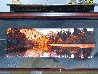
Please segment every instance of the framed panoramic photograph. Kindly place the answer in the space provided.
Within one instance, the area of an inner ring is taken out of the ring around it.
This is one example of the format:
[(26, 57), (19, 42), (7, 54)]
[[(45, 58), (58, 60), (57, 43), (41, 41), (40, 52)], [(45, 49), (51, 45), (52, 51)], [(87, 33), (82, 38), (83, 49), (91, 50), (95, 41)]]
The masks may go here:
[(38, 74), (45, 74), (49, 73), (50, 74), (54, 73), (63, 74), (70, 74), (70, 73), (74, 74), (78, 73), (79, 74), (89, 73), (90, 74), (96, 74), (98, 73), (97, 69), (98, 69), (98, 43), (98, 13), (51, 13), (15, 13), (11, 12), (13, 13), (0, 13), (0, 70), (5, 72), (14, 74), (14, 72), (17, 74), (17, 71), (19, 71), (19, 73), (25, 71), (25, 73)]

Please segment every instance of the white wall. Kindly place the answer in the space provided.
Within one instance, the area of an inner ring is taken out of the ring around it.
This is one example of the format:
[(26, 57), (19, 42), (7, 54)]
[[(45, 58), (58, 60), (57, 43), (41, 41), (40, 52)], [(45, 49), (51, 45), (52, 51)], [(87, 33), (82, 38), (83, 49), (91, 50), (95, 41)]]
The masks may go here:
[[(96, 6), (95, 5), (94, 12), (98, 12), (98, 6)], [(95, 1), (93, 2), (98, 4), (98, 0), (93, 0)]]
[(9, 0), (0, 0), (0, 12), (9, 12), (10, 10), (10, 8), (5, 4), (11, 3), (11, 1)]
[[(67, 0), (22, 0), (22, 4), (47, 4), (45, 3), (50, 4), (66, 4)], [(7, 4), (11, 4), (11, 0), (0, 0), (0, 12), (9, 12), (10, 10), (9, 6), (5, 5)], [(95, 12), (98, 12), (98, 6), (95, 7)], [(94, 0), (94, 3), (98, 3), (98, 0)]]

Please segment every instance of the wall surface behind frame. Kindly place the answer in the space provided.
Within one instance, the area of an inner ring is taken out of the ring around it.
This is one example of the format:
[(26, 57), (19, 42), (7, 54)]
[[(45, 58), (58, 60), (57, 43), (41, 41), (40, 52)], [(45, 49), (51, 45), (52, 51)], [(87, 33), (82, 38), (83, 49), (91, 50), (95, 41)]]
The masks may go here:
[[(22, 0), (22, 4), (66, 4), (68, 0)], [(10, 12), (10, 7), (5, 4), (11, 4), (11, 0), (0, 0), (0, 12)], [(95, 5), (94, 12), (98, 12), (98, 6), (96, 6)], [(98, 0), (94, 0), (94, 3), (98, 3)]]

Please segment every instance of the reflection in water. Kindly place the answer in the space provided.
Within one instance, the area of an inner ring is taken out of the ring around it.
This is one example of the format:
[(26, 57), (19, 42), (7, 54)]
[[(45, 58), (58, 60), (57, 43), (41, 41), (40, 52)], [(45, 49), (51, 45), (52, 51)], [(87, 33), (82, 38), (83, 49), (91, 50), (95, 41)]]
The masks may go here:
[(56, 57), (73, 58), (88, 58), (90, 55), (92, 51), (92, 48), (95, 48), (95, 37), (94, 32), (95, 34), (94, 30), (90, 32), (85, 28), (82, 29), (84, 30), (82, 30), (75, 28), (74, 27), (74, 32), (71, 33), (69, 29), (65, 33), (65, 30), (62, 31), (62, 28), (60, 32), (55, 33), (51, 31), (45, 35), (41, 33), (37, 30), (32, 28), (33, 29), (29, 29), (23, 28), (24, 29), (18, 28), (10, 28), (8, 29), (7, 30), (7, 47), (8, 55), (11, 56), (18, 55), (16, 56), (29, 57)]
[(16, 56), (29, 57), (53, 57), (66, 58), (86, 58), (90, 56), (92, 49), (93, 48), (86, 48), (82, 49), (77, 47), (69, 47), (71, 48), (68, 47), (56, 46), (42, 45), (43, 46), (39, 45), (35, 45), (32, 49), (29, 49), (25, 51), (20, 53), (21, 52), (17, 52), (9, 53), (9, 56), (14, 57), (16, 54)]

